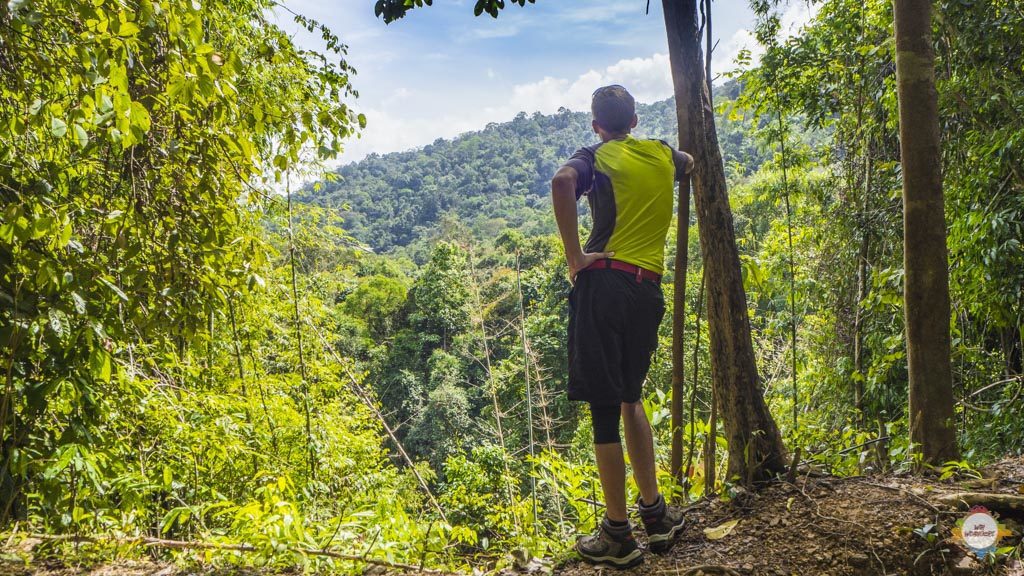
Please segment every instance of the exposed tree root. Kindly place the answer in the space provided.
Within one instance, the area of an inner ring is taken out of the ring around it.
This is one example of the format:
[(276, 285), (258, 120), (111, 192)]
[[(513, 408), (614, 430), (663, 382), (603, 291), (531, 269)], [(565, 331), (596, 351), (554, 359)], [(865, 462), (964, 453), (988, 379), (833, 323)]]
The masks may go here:
[(958, 507), (983, 506), (990, 509), (1024, 511), (1024, 496), (1000, 493), (974, 492), (963, 492), (959, 493), (949, 494), (936, 497), (934, 501), (943, 505)]

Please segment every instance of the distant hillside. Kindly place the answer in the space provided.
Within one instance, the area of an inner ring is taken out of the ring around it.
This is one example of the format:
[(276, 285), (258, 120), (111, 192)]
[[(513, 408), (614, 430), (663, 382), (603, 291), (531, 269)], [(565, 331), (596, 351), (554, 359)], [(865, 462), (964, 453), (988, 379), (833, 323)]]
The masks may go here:
[[(562, 110), (552, 115), (521, 113), (509, 122), (488, 124), (483, 130), (464, 134), (450, 140), (440, 139), (418, 150), (380, 155), (372, 154), (363, 160), (338, 168), (339, 181), (323, 184), (319, 192), (307, 187), (299, 196), (302, 201), (333, 207), (345, 207), (345, 229), (378, 252), (387, 252), (432, 235), (444, 214), (454, 215), (478, 236), (494, 236), (510, 226), (527, 234), (554, 232), (553, 220), (549, 214), (550, 177), (577, 148), (597, 141), (591, 129), (589, 113)], [(745, 136), (743, 123), (728, 122), (726, 114), (719, 114), (718, 128), (727, 167), (739, 162), (749, 174), (761, 164), (762, 156)], [(673, 144), (677, 143), (674, 105), (672, 99), (638, 107), (638, 136), (662, 138)], [(735, 84), (716, 90), (716, 104), (735, 96)]]

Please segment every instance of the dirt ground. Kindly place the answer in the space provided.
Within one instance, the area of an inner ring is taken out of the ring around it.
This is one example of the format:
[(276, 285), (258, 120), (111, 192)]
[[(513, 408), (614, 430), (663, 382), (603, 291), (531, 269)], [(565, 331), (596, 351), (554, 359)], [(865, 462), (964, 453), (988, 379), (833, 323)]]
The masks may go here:
[[(966, 506), (959, 508), (941, 503), (942, 496), (980, 491), (1020, 496), (1024, 481), (1024, 459), (1003, 461), (984, 470), (986, 481), (970, 482), (971, 489), (956, 481), (926, 482), (910, 477), (888, 476), (845, 478), (803, 476), (792, 483), (777, 483), (729, 503), (709, 502), (692, 510), (682, 539), (667, 555), (648, 555), (643, 565), (619, 574), (674, 574), (678, 575), (727, 574), (782, 576), (993, 574), (1024, 575), (1020, 561), (1010, 558), (991, 568), (973, 558), (952, 534), (956, 521), (966, 516)], [(1000, 542), (1000, 546), (1019, 545), (1024, 509), (1003, 509), (998, 520), (1015, 534)], [(581, 562), (564, 566), (559, 573), (568, 576), (592, 575), (595, 568)], [(739, 520), (731, 532), (717, 540), (710, 540), (703, 530)], [(932, 543), (913, 531), (934, 523), (937, 534)]]
[[(575, 560), (553, 568), (556, 575), (571, 576), (668, 574), (678, 576), (746, 575), (788, 576), (997, 574), (1011, 576), (1024, 576), (1020, 545), (1024, 519), (1024, 457), (1002, 461), (984, 469), (984, 479), (938, 481), (897, 475), (844, 478), (809, 475), (799, 476), (793, 483), (777, 482), (752, 493), (741, 493), (730, 501), (703, 501), (689, 507), (688, 523), (680, 542), (664, 555), (647, 554), (643, 565), (624, 571), (591, 566)], [(1010, 501), (989, 506), (1003, 527), (1013, 531), (998, 546), (1017, 546), (1016, 551), (994, 563), (977, 561), (953, 535), (956, 521), (965, 517), (968, 506), (959, 500), (975, 498), (978, 493), (999, 495)], [(224, 570), (185, 570), (170, 564), (147, 562), (120, 562), (88, 568), (48, 565), (0, 564), (0, 576), (228, 576)], [(735, 527), (719, 538), (709, 538), (705, 531), (736, 521)], [(366, 573), (378, 576), (387, 572), (379, 567), (369, 567)], [(932, 538), (923, 536), (928, 525), (934, 525)], [(232, 574), (257, 574), (263, 571), (236, 571)], [(516, 574), (506, 569), (502, 576)]]

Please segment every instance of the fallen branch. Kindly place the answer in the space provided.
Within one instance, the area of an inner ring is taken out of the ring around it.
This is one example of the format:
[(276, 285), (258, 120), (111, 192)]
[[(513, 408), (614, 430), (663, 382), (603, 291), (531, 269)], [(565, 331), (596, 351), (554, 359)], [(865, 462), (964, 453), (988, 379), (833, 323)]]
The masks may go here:
[[(238, 544), (192, 541), (183, 541), (141, 536), (127, 538), (101, 537), (61, 534), (57, 535), (31, 534), (26, 537), (46, 541), (85, 543), (112, 543), (116, 545), (141, 545), (152, 547), (182, 550), (190, 549), (236, 551), (241, 552), (260, 552), (259, 548), (249, 544)], [(432, 574), (454, 574), (452, 573), (413, 565), (322, 549), (314, 549), (289, 546), (287, 552), (305, 555), (327, 557), (358, 562), (385, 567)]]
[(936, 497), (934, 501), (942, 505), (957, 507), (983, 506), (990, 509), (1001, 510), (1011, 509), (1024, 512), (1024, 496), (996, 493), (974, 492), (960, 492), (962, 493), (947, 494)]

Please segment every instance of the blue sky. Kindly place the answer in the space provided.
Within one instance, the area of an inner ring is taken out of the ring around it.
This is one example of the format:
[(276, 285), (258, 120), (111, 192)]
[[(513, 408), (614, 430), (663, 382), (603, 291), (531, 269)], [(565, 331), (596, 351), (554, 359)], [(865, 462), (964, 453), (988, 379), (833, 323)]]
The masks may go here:
[[(519, 111), (551, 113), (563, 106), (575, 110), (586, 110), (592, 90), (604, 84), (617, 83), (627, 86), (640, 102), (653, 102), (672, 95), (661, 1), (651, 0), (650, 13), (645, 15), (646, 0), (538, 0), (533, 6), (508, 6), (498, 18), (472, 16), (473, 0), (435, 0), (432, 7), (413, 10), (403, 19), (388, 25), (373, 16), (373, 0), (283, 0), (287, 8), (323, 22), (349, 46), (348, 61), (358, 70), (352, 81), (361, 96), (350, 104), (368, 117), (368, 125), (361, 138), (350, 141), (340, 162), (357, 161), (370, 152), (383, 153), (408, 149), (514, 117)], [(735, 67), (732, 62), (741, 48), (757, 49), (749, 31), (754, 18), (745, 0), (716, 0), (713, 5), (713, 33), (719, 44), (712, 61), (715, 74)], [(800, 2), (780, 8), (788, 26), (798, 26), (809, 18), (808, 6)], [(298, 42), (315, 49), (320, 39), (301, 32), (283, 12), (279, 21), (285, 29), (295, 31)]]

